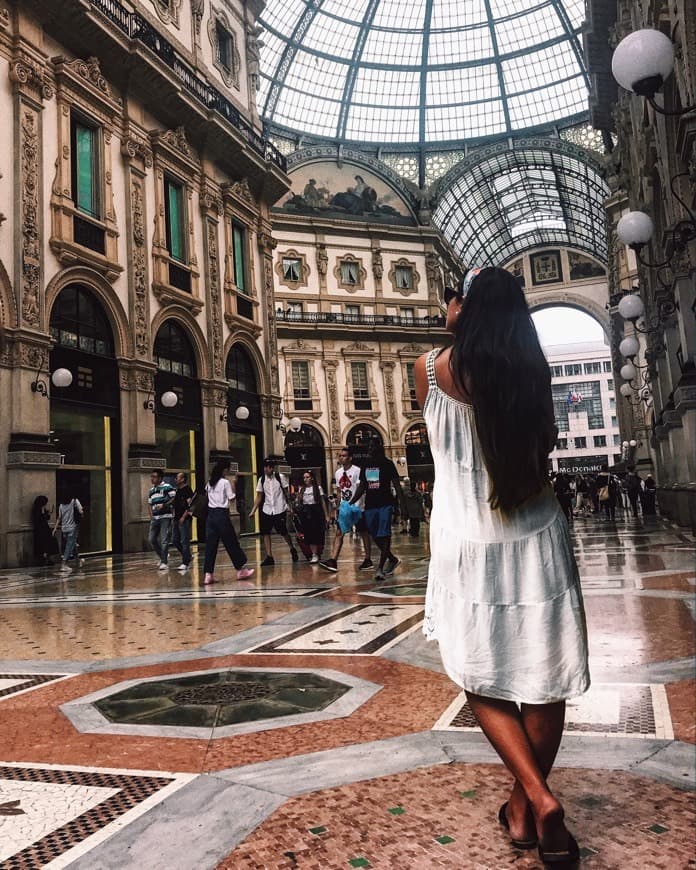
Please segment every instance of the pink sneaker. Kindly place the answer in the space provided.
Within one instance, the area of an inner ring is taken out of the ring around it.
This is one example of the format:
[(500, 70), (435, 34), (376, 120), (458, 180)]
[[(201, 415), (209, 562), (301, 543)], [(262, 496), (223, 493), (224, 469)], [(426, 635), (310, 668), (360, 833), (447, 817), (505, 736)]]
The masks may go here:
[(237, 572), (236, 579), (239, 581), (247, 579), (254, 575), (254, 569), (242, 568)]
[(204, 584), (207, 585), (213, 584), (217, 582), (215, 577), (211, 574), (206, 574), (204, 580)]

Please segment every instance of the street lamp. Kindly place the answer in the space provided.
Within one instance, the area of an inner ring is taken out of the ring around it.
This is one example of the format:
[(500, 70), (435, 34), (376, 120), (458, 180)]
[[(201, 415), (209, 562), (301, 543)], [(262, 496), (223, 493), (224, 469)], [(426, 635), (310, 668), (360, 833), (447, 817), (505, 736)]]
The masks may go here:
[[(62, 388), (68, 387), (72, 384), (73, 376), (70, 370), (66, 368), (58, 368), (52, 373), (50, 378), (51, 382), (55, 387)], [(48, 398), (49, 397), (47, 385), (40, 377), (41, 369), (39, 368), (36, 374), (35, 379), (31, 384), (31, 391)]]

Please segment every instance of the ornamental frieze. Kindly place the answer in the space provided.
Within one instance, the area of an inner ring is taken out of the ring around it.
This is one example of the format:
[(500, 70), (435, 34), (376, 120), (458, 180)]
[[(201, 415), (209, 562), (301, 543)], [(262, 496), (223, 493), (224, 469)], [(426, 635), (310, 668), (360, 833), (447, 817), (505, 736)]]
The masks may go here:
[(223, 347), (221, 311), (218, 241), (218, 229), (216, 221), (208, 219), (206, 223), (207, 231), (207, 252), (209, 307), (209, 342), (212, 352), (213, 376), (221, 378), (223, 375)]
[(41, 99), (48, 100), (52, 99), (55, 93), (53, 83), (43, 66), (29, 57), (23, 56), (13, 61), (10, 66), (9, 75), (10, 79), (20, 90), (32, 92)]
[(39, 189), (39, 116), (37, 111), (25, 104), (22, 110), (20, 125), (20, 149), (21, 205), (21, 273), (20, 280), (22, 321), (29, 326), (40, 327), (40, 300), (39, 296), (41, 269)]

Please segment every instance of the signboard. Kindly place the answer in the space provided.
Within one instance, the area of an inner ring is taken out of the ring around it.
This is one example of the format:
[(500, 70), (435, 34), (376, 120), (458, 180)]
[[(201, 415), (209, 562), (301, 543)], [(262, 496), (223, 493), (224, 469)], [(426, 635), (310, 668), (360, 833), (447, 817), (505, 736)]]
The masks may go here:
[(609, 461), (607, 455), (596, 455), (598, 456), (564, 457), (558, 459), (558, 470), (573, 474), (598, 473), (601, 469), (602, 465), (608, 465)]

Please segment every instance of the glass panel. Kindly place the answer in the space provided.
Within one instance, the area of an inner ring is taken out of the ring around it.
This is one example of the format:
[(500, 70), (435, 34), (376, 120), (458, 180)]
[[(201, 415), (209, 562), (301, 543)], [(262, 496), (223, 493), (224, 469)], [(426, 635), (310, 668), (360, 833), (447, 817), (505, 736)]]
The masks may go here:
[(185, 424), (179, 424), (171, 421), (157, 420), (156, 425), (156, 443), (166, 462), (166, 468), (168, 473), (181, 470), (191, 472), (194, 467), (195, 459), (191, 441), (192, 430)]
[(257, 447), (255, 435), (230, 432), (228, 436), (228, 445), (233, 461), (238, 462), (239, 470), (236, 482), (237, 509), (239, 513), (240, 533), (254, 533), (258, 522), (257, 515), (250, 519), (248, 514), (254, 500), (257, 477), (256, 451)]
[(233, 249), (234, 271), (234, 282), (238, 289), (246, 293), (246, 276), (245, 239), (245, 229), (237, 224), (233, 224)]
[(167, 245), (171, 258), (185, 262), (185, 251), (183, 225), (183, 191), (181, 186), (169, 181), (165, 182), (166, 202)]
[(97, 216), (95, 175), (96, 163), (94, 130), (75, 122), (76, 174), (76, 204), (77, 208), (93, 216)]
[(106, 457), (105, 438), (105, 426), (103, 414), (97, 411), (93, 412), (62, 404), (57, 400), (52, 399), (50, 417), (53, 439), (64, 458), (65, 465), (104, 466)]

